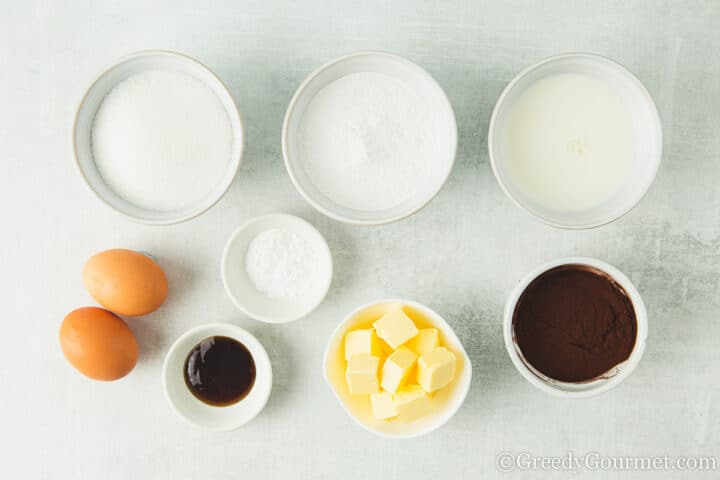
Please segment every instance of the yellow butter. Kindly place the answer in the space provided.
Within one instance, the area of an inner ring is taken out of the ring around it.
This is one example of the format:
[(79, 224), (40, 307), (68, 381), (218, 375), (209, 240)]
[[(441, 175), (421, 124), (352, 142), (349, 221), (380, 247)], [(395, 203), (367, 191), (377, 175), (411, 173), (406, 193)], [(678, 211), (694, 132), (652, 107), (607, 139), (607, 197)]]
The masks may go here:
[(413, 368), (417, 359), (417, 355), (412, 351), (406, 347), (398, 347), (385, 361), (382, 367), (381, 374), (381, 386), (383, 390), (391, 393), (395, 393), (399, 387), (403, 385), (408, 377), (412, 368)]
[(378, 368), (379, 370), (380, 357), (369, 355), (354, 355), (348, 362), (346, 373), (346, 378), (350, 392), (353, 395), (374, 393), (379, 391)]
[(397, 410), (394, 403), (393, 395), (387, 392), (379, 392), (377, 393), (372, 393), (370, 396), (373, 414), (377, 419), (388, 419), (397, 416)]
[(380, 339), (378, 340), (381, 346), (381, 350), (384, 356), (388, 356), (392, 354), (394, 350), (394, 349), (389, 346), (386, 342)]
[(445, 347), (439, 347), (419, 357), (417, 363), (417, 382), (426, 392), (431, 393), (448, 385), (452, 380), (455, 374), (456, 360), (455, 355)]
[(419, 356), (423, 355), (438, 347), (439, 345), (439, 333), (437, 329), (433, 328), (424, 328), (419, 330), (417, 336), (416, 336), (408, 342), (407, 346)]
[(394, 403), (400, 420), (404, 422), (411, 422), (430, 414), (432, 410), (432, 404), (431, 400), (423, 388), (417, 385), (410, 385), (400, 389), (394, 396)]
[(386, 342), (391, 348), (396, 349), (418, 334), (418, 330), (412, 320), (405, 313), (401, 308), (397, 308), (388, 312), (373, 324), (378, 336)]
[(345, 337), (345, 359), (347, 360), (356, 355), (365, 355), (382, 356), (382, 349), (378, 338), (373, 328), (368, 329), (361, 329), (348, 332)]

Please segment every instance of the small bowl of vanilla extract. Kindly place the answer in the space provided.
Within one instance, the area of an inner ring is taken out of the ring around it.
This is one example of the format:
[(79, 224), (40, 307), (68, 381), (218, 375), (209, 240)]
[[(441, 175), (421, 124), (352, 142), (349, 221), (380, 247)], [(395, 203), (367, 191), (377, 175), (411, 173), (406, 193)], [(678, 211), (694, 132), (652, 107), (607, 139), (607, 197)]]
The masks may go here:
[(166, 356), (163, 371), (163, 383), (166, 397), (173, 410), (193, 425), (213, 430), (233, 430), (245, 424), (257, 416), (267, 403), (272, 389), (272, 368), (266, 350), (256, 337), (240, 327), (230, 324), (217, 323), (198, 326), (188, 331), (176, 340)]

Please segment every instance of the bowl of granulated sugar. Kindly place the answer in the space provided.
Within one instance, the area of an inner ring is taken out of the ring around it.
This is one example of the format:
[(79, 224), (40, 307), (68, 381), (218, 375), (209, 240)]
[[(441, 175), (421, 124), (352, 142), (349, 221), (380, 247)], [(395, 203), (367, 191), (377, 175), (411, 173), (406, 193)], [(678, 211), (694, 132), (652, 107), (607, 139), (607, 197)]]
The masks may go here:
[(132, 220), (151, 225), (166, 225), (188, 220), (206, 211), (222, 197), (233, 181), (240, 165), (244, 140), (244, 132), (239, 112), (231, 95), (220, 79), (204, 65), (185, 55), (166, 51), (143, 51), (126, 56), (102, 72), (88, 89), (79, 106), (74, 123), (73, 142), (76, 164), (82, 177), (93, 193), (104, 203)]
[(282, 148), (287, 171), (300, 194), (318, 210), (335, 219), (349, 223), (370, 225), (388, 223), (411, 215), (427, 204), (440, 190), (451, 172), (455, 158), (457, 142), (457, 127), (452, 107), (443, 90), (427, 72), (409, 60), (385, 52), (360, 52), (332, 61), (313, 72), (298, 88), (287, 109), (282, 132)]

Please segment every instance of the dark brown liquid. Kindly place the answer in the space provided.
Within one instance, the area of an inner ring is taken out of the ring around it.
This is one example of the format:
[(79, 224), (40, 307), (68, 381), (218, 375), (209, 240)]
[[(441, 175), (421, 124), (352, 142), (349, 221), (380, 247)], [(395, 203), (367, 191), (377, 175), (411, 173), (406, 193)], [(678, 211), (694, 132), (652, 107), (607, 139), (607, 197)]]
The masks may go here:
[(247, 348), (241, 343), (231, 338), (222, 336), (214, 336), (204, 340), (194, 347), (188, 355), (184, 367), (184, 376), (186, 385), (195, 397), (207, 404), (215, 406), (226, 406), (234, 404), (246, 397), (254, 385), (256, 374), (255, 362)]
[(624, 289), (606, 274), (591, 267), (580, 265), (564, 265), (545, 272), (530, 283), (519, 299), (514, 314), (513, 323), (515, 340), (525, 360), (540, 372), (553, 379), (568, 382), (584, 382), (597, 378), (628, 359), (635, 345), (637, 330), (636, 316), (632, 303)]

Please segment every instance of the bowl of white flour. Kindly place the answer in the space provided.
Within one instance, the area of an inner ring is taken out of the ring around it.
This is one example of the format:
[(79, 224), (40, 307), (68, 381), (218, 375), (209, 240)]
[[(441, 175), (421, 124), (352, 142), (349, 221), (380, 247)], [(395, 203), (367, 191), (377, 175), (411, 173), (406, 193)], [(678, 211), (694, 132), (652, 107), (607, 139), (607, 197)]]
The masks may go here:
[(244, 132), (239, 112), (231, 95), (220, 79), (206, 67), (190, 57), (168, 51), (143, 51), (126, 56), (101, 73), (88, 90), (79, 105), (74, 124), (73, 143), (77, 167), (83, 179), (97, 197), (116, 211), (138, 222), (154, 225), (165, 225), (188, 220), (206, 211), (222, 197), (233, 181), (240, 165), (244, 140)]
[(300, 86), (290, 102), (283, 125), (282, 144), (285, 164), (293, 183), (304, 198), (318, 210), (335, 219), (349, 223), (370, 225), (388, 223), (408, 216), (425, 206), (440, 190), (451, 172), (454, 163), (457, 143), (457, 129), (453, 109), (445, 93), (429, 74), (409, 60), (384, 52), (360, 52), (332, 61), (312, 73)]

